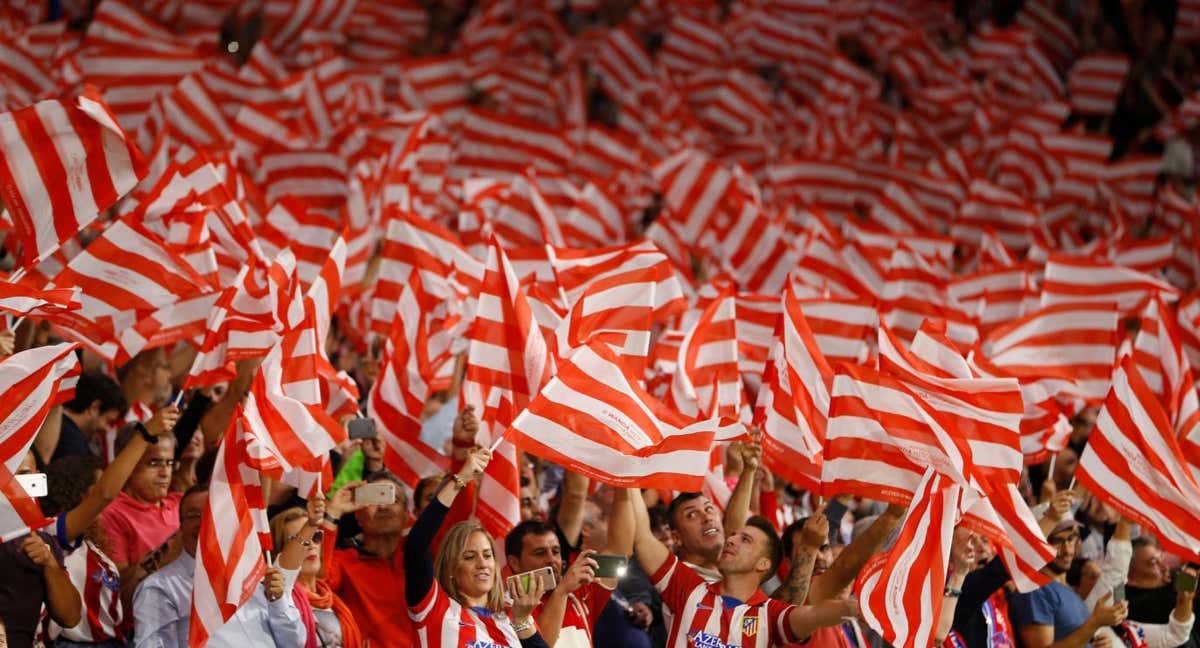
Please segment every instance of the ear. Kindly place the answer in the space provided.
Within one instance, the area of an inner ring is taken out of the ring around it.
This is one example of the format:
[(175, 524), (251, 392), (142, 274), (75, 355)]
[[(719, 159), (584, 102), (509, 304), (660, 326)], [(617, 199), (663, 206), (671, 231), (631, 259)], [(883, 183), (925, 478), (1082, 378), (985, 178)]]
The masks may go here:
[(678, 547), (682, 547), (682, 542), (680, 537), (676, 530), (669, 528), (668, 532), (674, 546)]
[(506, 563), (511, 573), (516, 574), (521, 572), (518, 562), (517, 558), (512, 556), (506, 556)]
[(93, 418), (98, 418), (101, 414), (101, 402), (99, 399), (95, 399), (89, 406), (85, 412), (87, 415)]
[(771, 567), (771, 562), (769, 558), (765, 556), (763, 556), (758, 559), (755, 566), (755, 569), (757, 572), (765, 574), (769, 572)]

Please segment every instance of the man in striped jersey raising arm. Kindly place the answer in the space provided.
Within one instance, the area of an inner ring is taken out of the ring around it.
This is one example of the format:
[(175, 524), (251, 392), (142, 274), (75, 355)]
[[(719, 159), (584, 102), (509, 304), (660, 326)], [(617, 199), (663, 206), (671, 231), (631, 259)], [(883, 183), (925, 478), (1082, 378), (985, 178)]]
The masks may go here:
[(782, 557), (781, 542), (769, 522), (759, 517), (750, 518), (742, 529), (728, 536), (718, 559), (721, 580), (710, 584), (676, 557), (651, 532), (648, 515), (643, 498), (631, 496), (635, 519), (634, 550), (640, 565), (651, 579), (673, 617), (667, 643), (668, 648), (765, 648), (800, 641), (819, 628), (837, 625), (844, 617), (858, 615), (857, 603), (852, 600), (830, 601), (811, 606), (792, 605), (768, 598), (759, 587), (775, 572)]

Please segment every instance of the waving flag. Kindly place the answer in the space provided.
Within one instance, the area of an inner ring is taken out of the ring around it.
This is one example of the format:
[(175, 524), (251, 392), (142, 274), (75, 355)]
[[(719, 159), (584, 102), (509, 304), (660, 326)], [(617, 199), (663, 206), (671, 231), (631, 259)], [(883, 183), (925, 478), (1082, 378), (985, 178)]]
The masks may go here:
[(925, 471), (892, 549), (876, 556), (862, 569), (854, 585), (864, 619), (891, 645), (901, 648), (923, 648), (932, 645), (941, 611), (955, 524), (959, 518), (962, 499), (962, 488), (930, 468)]
[(21, 317), (33, 314), (48, 314), (64, 310), (78, 309), (81, 305), (79, 298), (79, 289), (75, 287), (41, 290), (36, 289), (24, 283), (2, 282), (0, 286), (0, 311)]
[(727, 292), (710, 303), (705, 309), (697, 322), (685, 336), (679, 349), (679, 359), (671, 388), (672, 402), (679, 411), (691, 417), (706, 417), (719, 416), (737, 419), (745, 398), (738, 368), (738, 349), (735, 324), (735, 298)]
[(743, 428), (739, 425), (722, 427), (718, 419), (693, 420), (665, 406), (628, 379), (615, 353), (602, 344), (593, 343), (581, 348), (560, 365), (552, 380), (514, 421), (506, 434), (519, 448), (598, 481), (622, 487), (663, 488), (684, 491), (699, 491), (709, 468), (711, 446), (716, 441), (734, 438)]
[(22, 251), (21, 266), (31, 268), (88, 225), (139, 182), (146, 172), (141, 155), (117, 122), (115, 117), (94, 89), (88, 87), (73, 104), (58, 100), (47, 100), (10, 113), (0, 114), (0, 201), (6, 206)]
[(1093, 53), (1076, 60), (1070, 71), (1068, 81), (1068, 90), (1071, 106), (1075, 113), (1083, 115), (1111, 115), (1115, 109), (1117, 101), (1130, 68), (1130, 62), (1127, 56), (1121, 54), (1101, 53)]
[(23, 461), (51, 407), (71, 399), (80, 369), (74, 351), (77, 345), (66, 343), (58, 345), (34, 348), (8, 357), (0, 362), (0, 400), (3, 404), (0, 409), (4, 422), (4, 432), (0, 437), (0, 541), (7, 541), (54, 522), (44, 516), (36, 500), (30, 497), (14, 478), (14, 473)]
[(768, 367), (755, 410), (754, 422), (763, 430), (762, 443), (765, 463), (772, 471), (807, 490), (821, 492), (820, 472), (830, 400), (830, 389), (834, 374), (821, 351), (807, 320), (802, 303), (797, 297), (793, 286), (789, 286), (782, 300), (784, 313), (778, 335), (773, 343)]
[(1153, 531), (1166, 550), (1193, 561), (1200, 560), (1200, 512), (1195, 504), (1200, 501), (1200, 485), (1186, 463), (1167, 415), (1140, 375), (1132, 358), (1125, 357), (1113, 373), (1112, 385), (1080, 461), (1076, 474), (1081, 485), (1131, 520)]
[(246, 447), (249, 442), (240, 423), (240, 417), (235, 416), (226, 432), (217, 455), (208, 493), (208, 502), (203, 512), (197, 549), (189, 633), (189, 646), (196, 648), (204, 646), (253, 594), (265, 574), (266, 566), (263, 554), (271, 545), (266, 509), (260, 474), (250, 467)]

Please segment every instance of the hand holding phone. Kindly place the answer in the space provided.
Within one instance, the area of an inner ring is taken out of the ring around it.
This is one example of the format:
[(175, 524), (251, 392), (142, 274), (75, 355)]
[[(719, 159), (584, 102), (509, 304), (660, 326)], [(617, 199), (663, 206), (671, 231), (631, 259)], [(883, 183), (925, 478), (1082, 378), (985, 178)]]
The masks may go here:
[(1180, 593), (1193, 593), (1197, 591), (1198, 579), (1196, 572), (1192, 570), (1181, 569), (1176, 575), (1174, 583), (1176, 591)]
[(596, 562), (595, 577), (602, 578), (621, 579), (625, 577), (628, 569), (628, 560), (626, 556), (607, 554), (595, 554), (590, 557)]
[(527, 591), (533, 579), (538, 579), (542, 581), (543, 591), (547, 592), (553, 590), (557, 584), (552, 567), (545, 567), (509, 576), (506, 580), (506, 585), (510, 591), (514, 585), (518, 586), (520, 591)]

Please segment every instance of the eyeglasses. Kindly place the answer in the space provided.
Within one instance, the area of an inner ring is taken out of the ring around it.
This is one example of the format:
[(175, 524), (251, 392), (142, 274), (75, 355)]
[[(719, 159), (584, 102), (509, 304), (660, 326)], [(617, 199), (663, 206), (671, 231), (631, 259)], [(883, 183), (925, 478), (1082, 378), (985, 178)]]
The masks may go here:
[(322, 544), (324, 532), (321, 530), (317, 530), (312, 535), (310, 539), (302, 539), (298, 534), (287, 537), (286, 542), (291, 542), (296, 540), (300, 540), (300, 544), (305, 547), (316, 545)]
[(1060, 546), (1074, 542), (1078, 542), (1081, 538), (1080, 533), (1074, 532), (1067, 535), (1063, 535), (1053, 538), (1048, 538), (1049, 543), (1056, 546)]
[(179, 465), (179, 461), (160, 459), (149, 459), (145, 464), (145, 467), (155, 470), (166, 468), (173, 470), (177, 469)]

